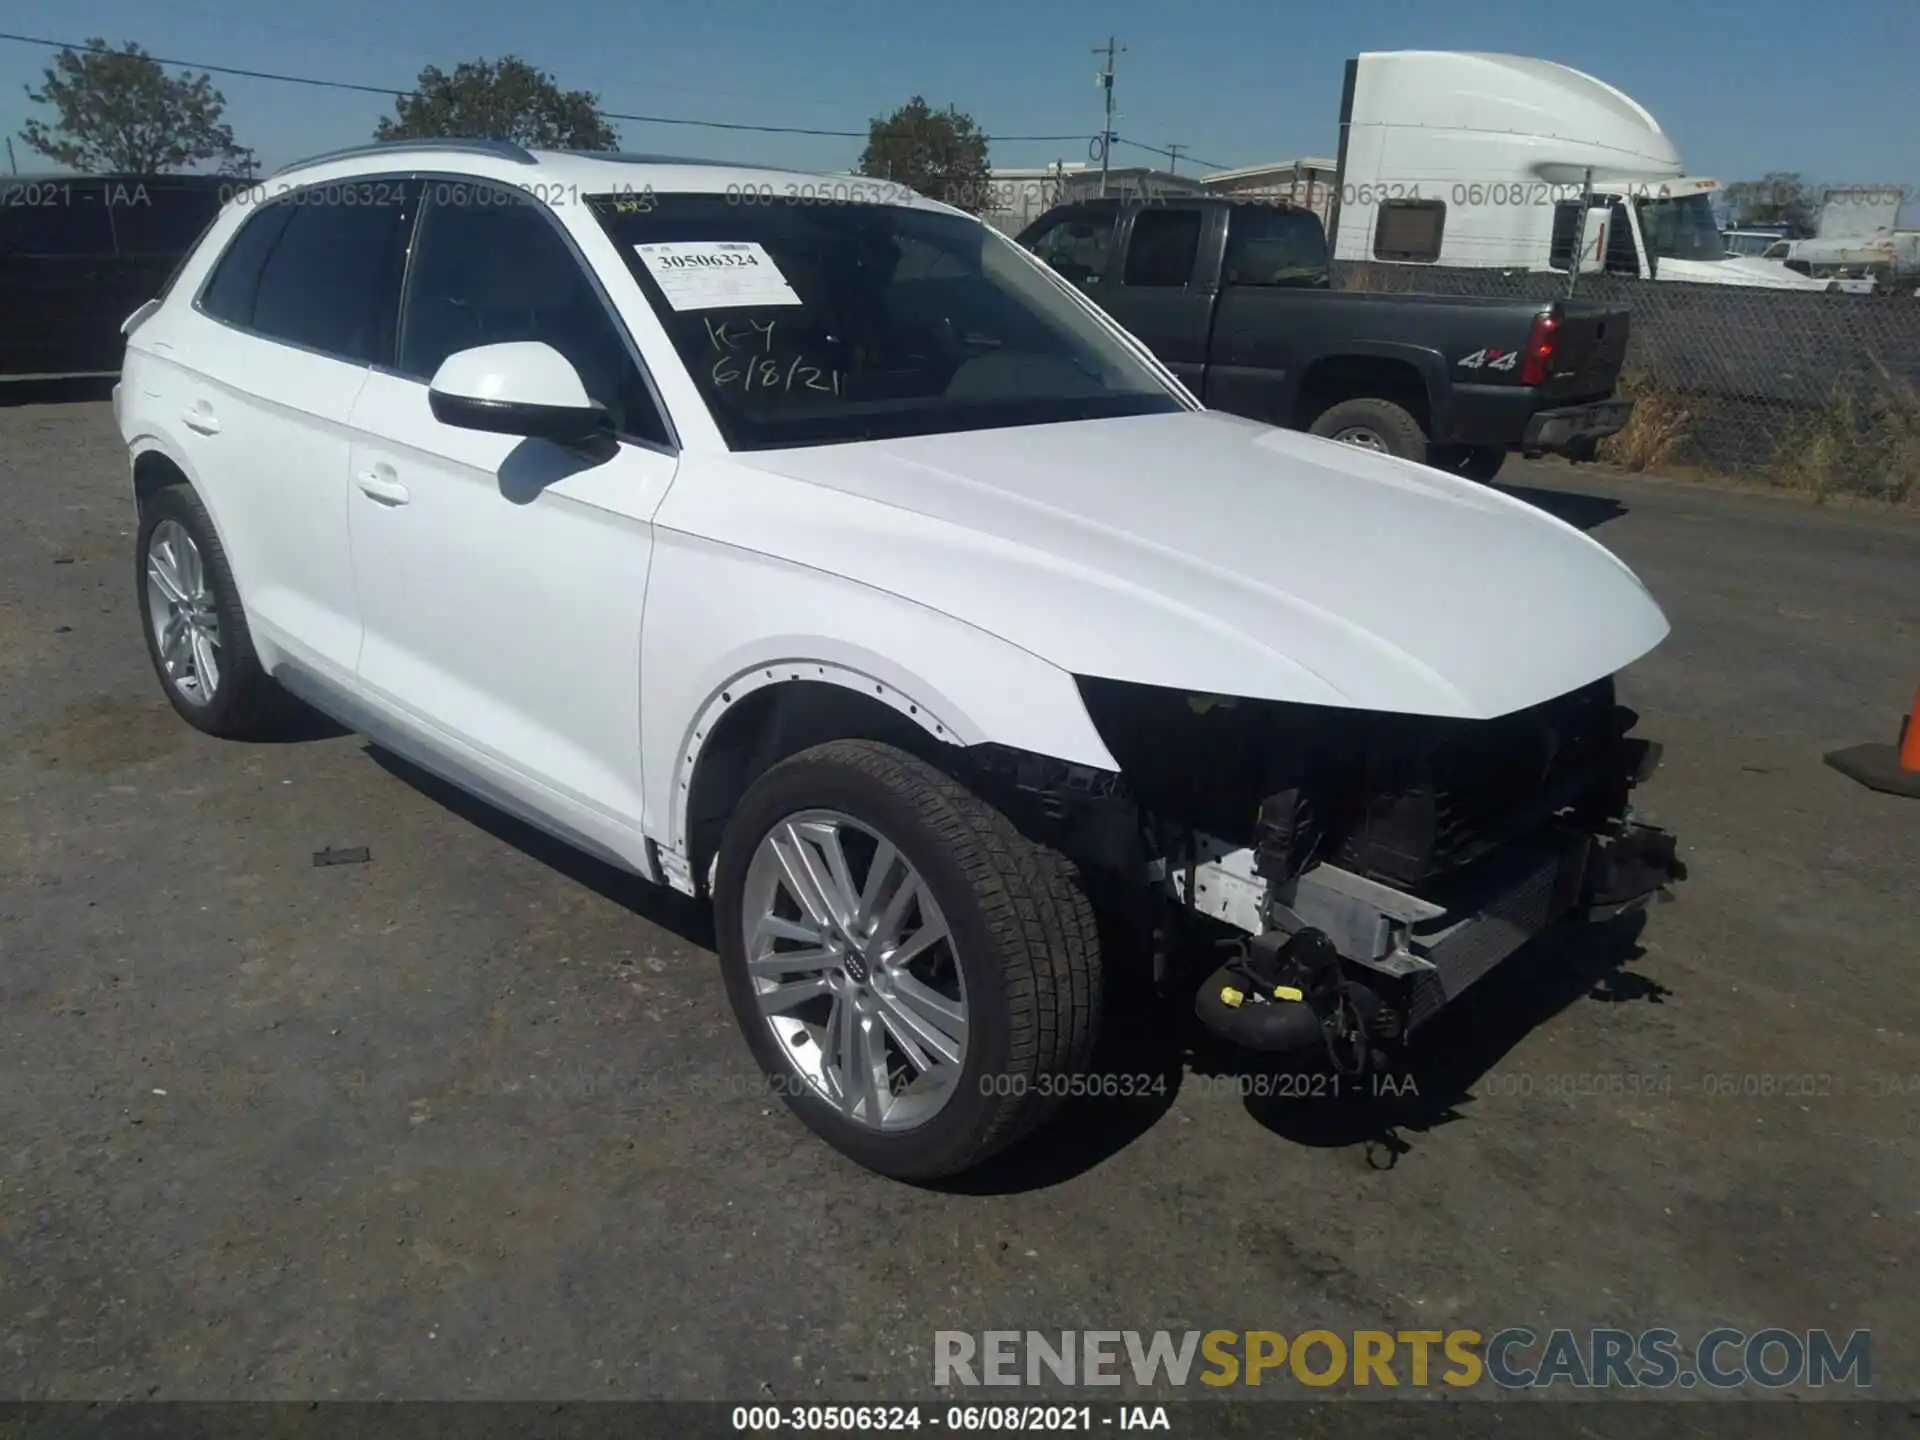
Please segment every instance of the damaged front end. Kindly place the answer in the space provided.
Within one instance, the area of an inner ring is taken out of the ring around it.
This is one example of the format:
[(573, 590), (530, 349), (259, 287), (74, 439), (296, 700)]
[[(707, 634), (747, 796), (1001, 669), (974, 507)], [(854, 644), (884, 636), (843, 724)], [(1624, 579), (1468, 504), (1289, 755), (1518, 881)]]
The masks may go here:
[(1270, 1053), (1325, 1048), (1343, 1070), (1363, 1067), (1379, 1045), (1406, 1037), (1532, 937), (1566, 917), (1606, 918), (1639, 908), (1686, 874), (1671, 834), (1635, 820), (1629, 793), (1658, 766), (1659, 747), (1631, 735), (1638, 716), (1616, 702), (1611, 678), (1495, 720), (1459, 720), (1216, 697), (1083, 677), (1081, 691), (1136, 810), (1150, 875), (1183, 906), (1245, 935), (1236, 955), (1202, 984), (1195, 1006), (1207, 1028), (1235, 1044)]

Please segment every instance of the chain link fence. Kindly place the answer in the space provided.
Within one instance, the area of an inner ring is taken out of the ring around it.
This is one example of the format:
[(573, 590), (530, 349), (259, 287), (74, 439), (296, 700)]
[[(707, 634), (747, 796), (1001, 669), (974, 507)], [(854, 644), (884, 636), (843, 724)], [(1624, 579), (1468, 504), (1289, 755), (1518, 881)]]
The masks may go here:
[[(1573, 299), (1625, 309), (1630, 315), (1629, 351), (1621, 388), (1637, 400), (1634, 424), (1607, 447), (1611, 457), (1640, 470), (1678, 464), (1820, 492), (1848, 492), (1897, 502), (1920, 502), (1920, 300), (1911, 289), (1864, 294), (1788, 291), (1731, 285), (1642, 280), (1601, 274), (1579, 276)], [(1547, 301), (1567, 297), (1568, 278), (1562, 273), (1341, 262), (1335, 268), (1336, 287), (1380, 293), (1424, 293)]]

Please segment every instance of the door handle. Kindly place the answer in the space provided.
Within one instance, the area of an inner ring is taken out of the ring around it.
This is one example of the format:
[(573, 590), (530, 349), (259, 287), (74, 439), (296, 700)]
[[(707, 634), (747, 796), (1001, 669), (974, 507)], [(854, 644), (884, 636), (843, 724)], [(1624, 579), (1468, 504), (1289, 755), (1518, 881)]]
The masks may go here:
[(188, 429), (204, 435), (218, 434), (221, 428), (219, 420), (212, 414), (210, 407), (204, 401), (182, 412), (181, 421)]
[(392, 507), (408, 504), (411, 496), (408, 488), (394, 479), (390, 467), (380, 466), (358, 476), (357, 482), (362, 493), (379, 503)]

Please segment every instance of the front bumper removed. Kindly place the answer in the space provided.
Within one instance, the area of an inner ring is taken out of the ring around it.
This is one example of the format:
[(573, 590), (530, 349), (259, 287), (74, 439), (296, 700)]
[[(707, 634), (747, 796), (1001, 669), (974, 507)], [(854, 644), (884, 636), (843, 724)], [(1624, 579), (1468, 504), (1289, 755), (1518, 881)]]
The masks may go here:
[(1352, 1047), (1355, 1035), (1403, 1039), (1530, 940), (1564, 918), (1606, 919), (1641, 908), (1687, 873), (1669, 832), (1628, 821), (1607, 835), (1554, 830), (1509, 846), (1417, 896), (1333, 866), (1320, 864), (1285, 885), (1271, 887), (1252, 870), (1252, 852), (1222, 850), (1171, 875), (1174, 891), (1194, 908), (1249, 933), (1244, 952), (1208, 978), (1196, 998), (1196, 1014), (1210, 1030), (1234, 1044), (1266, 1052)]

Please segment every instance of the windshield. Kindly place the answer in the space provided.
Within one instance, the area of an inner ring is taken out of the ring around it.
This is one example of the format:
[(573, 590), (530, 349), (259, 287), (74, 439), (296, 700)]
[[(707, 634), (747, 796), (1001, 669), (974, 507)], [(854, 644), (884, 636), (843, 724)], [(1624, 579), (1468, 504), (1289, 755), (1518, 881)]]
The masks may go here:
[(983, 224), (958, 216), (901, 206), (855, 202), (745, 203), (735, 195), (681, 194), (595, 198), (592, 203), (696, 381), (731, 448), (760, 449), (1174, 411), (1185, 408), (1160, 379), (1015, 246)]
[(1717, 261), (1726, 259), (1726, 248), (1707, 195), (1697, 193), (1681, 197), (1637, 200), (1636, 206), (1642, 237), (1653, 256), (1661, 258), (1695, 261)]

